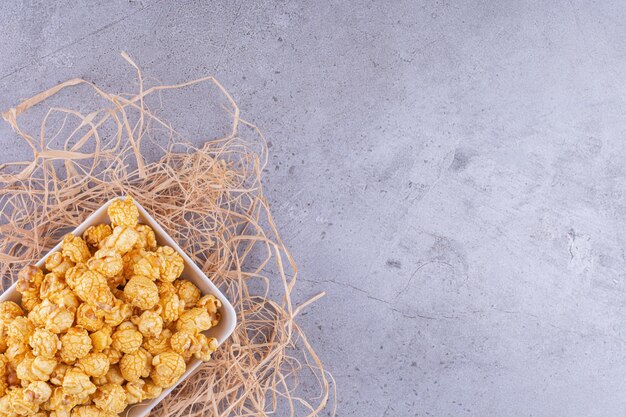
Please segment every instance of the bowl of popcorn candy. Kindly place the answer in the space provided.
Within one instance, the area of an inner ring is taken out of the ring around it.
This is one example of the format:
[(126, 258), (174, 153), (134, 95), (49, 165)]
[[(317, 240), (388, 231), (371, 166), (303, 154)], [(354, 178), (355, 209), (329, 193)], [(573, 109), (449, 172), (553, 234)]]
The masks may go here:
[(0, 296), (0, 417), (34, 416), (39, 417), (85, 417), (144, 416), (179, 383), (192, 374), (202, 362), (209, 361), (213, 352), (234, 330), (236, 319), (233, 307), (217, 288), (140, 205), (128, 198), (111, 200), (93, 214), (37, 264), (25, 266), (18, 274), (16, 283)]

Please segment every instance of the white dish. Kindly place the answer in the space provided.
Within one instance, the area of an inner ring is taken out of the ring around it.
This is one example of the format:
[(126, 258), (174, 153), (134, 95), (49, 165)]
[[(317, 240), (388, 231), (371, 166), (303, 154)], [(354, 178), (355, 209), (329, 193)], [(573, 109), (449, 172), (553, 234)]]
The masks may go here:
[[(167, 245), (175, 249), (182, 257), (185, 263), (185, 267), (181, 277), (190, 281), (198, 287), (203, 294), (212, 294), (222, 302), (221, 314), (221, 321), (217, 326), (205, 332), (206, 336), (216, 338), (220, 345), (232, 334), (236, 325), (236, 313), (231, 304), (221, 292), (202, 271), (181, 249), (177, 244), (142, 206), (135, 202), (140, 213), (139, 222), (150, 226), (154, 231), (159, 245)], [(179, 384), (190, 376), (202, 362), (198, 359), (192, 358), (188, 364), (186, 372), (175, 385), (167, 389), (157, 398), (130, 406), (119, 415), (129, 417), (142, 417), (147, 416), (149, 412)], [(114, 199), (107, 202), (90, 216), (71, 233), (80, 237), (89, 226), (104, 223), (110, 223), (107, 213), (107, 208)], [(0, 301), (20, 301), (20, 295), (13, 285), (0, 295)], [(61, 249), (61, 241), (50, 252), (35, 264), (42, 268), (48, 255)]]

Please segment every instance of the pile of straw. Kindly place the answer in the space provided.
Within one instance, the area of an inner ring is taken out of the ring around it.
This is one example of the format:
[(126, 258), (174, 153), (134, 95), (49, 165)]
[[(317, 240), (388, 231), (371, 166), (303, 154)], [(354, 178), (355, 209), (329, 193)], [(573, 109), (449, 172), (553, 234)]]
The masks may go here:
[[(211, 77), (175, 85), (161, 85), (145, 88), (142, 72), (124, 52), (123, 57), (135, 68), (138, 78), (138, 92), (133, 94), (111, 94), (82, 79), (72, 79), (26, 100), (1, 115), (32, 151), (32, 160), (0, 164), (0, 269), (3, 291), (15, 279), (16, 273), (24, 264), (36, 261), (58, 242), (61, 236), (81, 222), (104, 202), (115, 196), (128, 194), (141, 203), (229, 298), (238, 313), (238, 325), (232, 337), (221, 346), (210, 361), (169, 396), (152, 412), (153, 416), (203, 416), (318, 415), (323, 410), (335, 414), (335, 394), (332, 376), (327, 372), (295, 319), (302, 308), (322, 294), (296, 307), (291, 301), (297, 274), (296, 265), (280, 238), (263, 194), (261, 176), (267, 161), (267, 149), (264, 138), (256, 127), (242, 119), (237, 105), (220, 83)], [(210, 140), (198, 147), (160, 116), (158, 110), (167, 106), (163, 93), (184, 90), (202, 84), (211, 86), (224, 103), (230, 131), (224, 138)], [(303, 372), (320, 385), (317, 393), (305, 395), (298, 389), (299, 375)], [(93, 96), (94, 108), (85, 110), (83, 101), (71, 98), (74, 88)], [(3, 138), (4, 146), (17, 144), (8, 138)], [(243, 129), (253, 138), (244, 138)]]

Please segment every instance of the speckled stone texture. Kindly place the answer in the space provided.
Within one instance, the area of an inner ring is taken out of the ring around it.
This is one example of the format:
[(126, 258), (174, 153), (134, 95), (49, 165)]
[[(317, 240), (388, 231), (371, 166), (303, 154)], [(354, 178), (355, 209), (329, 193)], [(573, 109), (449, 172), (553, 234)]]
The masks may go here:
[[(149, 76), (170, 83), (214, 73), (233, 94), (246, 118), (258, 124), (271, 142), (271, 162), (266, 177), (267, 194), (285, 239), (301, 268), (296, 299), (304, 300), (324, 289), (328, 295), (302, 313), (301, 322), (338, 384), (338, 416), (370, 417), (393, 416), (617, 416), (626, 414), (626, 273), (624, 268), (626, 95), (626, 2), (538, 1), (466, 2), (366, 1), (116, 1), (81, 6), (69, 1), (11, 1), (0, 4), (0, 109), (62, 80), (79, 75), (114, 90), (132, 86), (132, 73), (118, 51), (127, 50)], [(7, 139), (12, 133), (2, 124), (3, 162), (27, 154)], [(196, 123), (188, 113), (180, 115), (183, 122)], [(304, 378), (304, 390), (316, 384)]]

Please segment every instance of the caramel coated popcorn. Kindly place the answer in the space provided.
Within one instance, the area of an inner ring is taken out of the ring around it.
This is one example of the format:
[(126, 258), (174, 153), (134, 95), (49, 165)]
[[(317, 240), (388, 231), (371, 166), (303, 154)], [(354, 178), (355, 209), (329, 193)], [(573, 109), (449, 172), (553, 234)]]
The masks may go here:
[(207, 362), (218, 346), (216, 339), (208, 337), (202, 333), (220, 322), (221, 303), (213, 295), (205, 295), (191, 282), (180, 278), (185, 268), (184, 260), (173, 248), (158, 245), (154, 231), (149, 226), (139, 224), (139, 212), (131, 198), (113, 201), (107, 210), (111, 223), (90, 226), (82, 236), (66, 235), (60, 251), (50, 254), (45, 261), (45, 269), (29, 264), (18, 274), (16, 287), (21, 296), (20, 304), (10, 301), (0, 302), (0, 417), (115, 417), (132, 404), (155, 398), (178, 381), (187, 369), (187, 361), (194, 357)]

